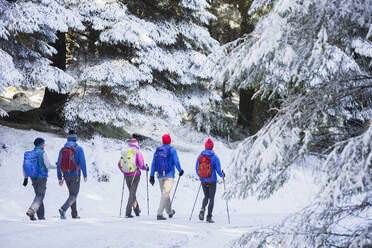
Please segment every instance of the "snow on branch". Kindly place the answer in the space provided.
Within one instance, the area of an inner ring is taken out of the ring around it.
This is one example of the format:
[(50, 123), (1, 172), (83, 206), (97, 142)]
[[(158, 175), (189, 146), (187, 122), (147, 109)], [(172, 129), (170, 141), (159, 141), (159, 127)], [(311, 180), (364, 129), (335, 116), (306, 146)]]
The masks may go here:
[(320, 196), (323, 202), (327, 203), (330, 206), (336, 206), (345, 201), (350, 201), (357, 195), (365, 196), (366, 195), (371, 195), (372, 191), (372, 176), (371, 178), (370, 173), (372, 162), (372, 124), (366, 132), (361, 135), (335, 144), (333, 149), (322, 166), (328, 169), (327, 173), (328, 177), (323, 186)]
[(240, 144), (233, 158), (233, 175), (227, 196), (234, 197), (246, 197), (250, 194), (254, 194), (261, 198), (267, 198), (284, 185), (290, 174), (290, 170), (295, 167), (304, 167), (311, 168), (317, 181), (321, 185), (321, 189), (313, 203), (305, 209), (290, 217), (280, 225), (267, 230), (259, 230), (244, 236), (236, 242), (242, 247), (276, 247), (280, 245), (288, 247), (363, 247), (371, 244), (371, 236), (367, 234), (371, 227), (368, 218), (372, 204), (372, 179), (370, 175), (370, 169), (372, 162), (372, 151), (371, 146), (372, 136), (371, 115), (363, 117), (359, 114), (363, 108), (372, 109), (372, 78), (368, 75), (348, 72), (338, 74), (316, 86), (292, 90), (276, 116), (263, 128), (255, 135), (248, 138)]
[(174, 84), (180, 84), (187, 85), (200, 83), (194, 78), (199, 77), (204, 77), (204, 74), (199, 74), (201, 65), (206, 59), (206, 57), (204, 54), (191, 50), (180, 50), (173, 52), (171, 52), (166, 49), (155, 47), (144, 50), (138, 53), (141, 63), (147, 66), (153, 70), (156, 70), (160, 72), (166, 71), (172, 74), (173, 73), (177, 75), (177, 79)]
[[(72, 29), (83, 30), (84, 28), (79, 14), (63, 5), (61, 1), (50, 0), (36, 1), (8, 1), (0, 0), (0, 45), (2, 49), (0, 53), (1, 60), (0, 71), (0, 75), (4, 74), (3, 79), (5, 80), (5, 84), (14, 86), (35, 87), (42, 85), (61, 93), (68, 93), (71, 88), (75, 86), (75, 79), (63, 71), (53, 66), (49, 58), (58, 52), (51, 44), (56, 41), (58, 31), (63, 32), (67, 32)], [(3, 53), (10, 55), (11, 59), (7, 56)]]
[(234, 243), (238, 247), (250, 248), (289, 247), (297, 247), (301, 248), (316, 247), (349, 247), (353, 248), (368, 247), (372, 244), (371, 230), (372, 226), (369, 219), (371, 213), (372, 203), (372, 179), (370, 176), (370, 167), (372, 163), (372, 125), (361, 135), (336, 144), (336, 145), (322, 166), (326, 171), (326, 177), (323, 181), (325, 182), (319, 195), (311, 205), (284, 220), (281, 224), (252, 232), (243, 236)]
[(0, 91), (2, 91), (4, 86), (15, 85), (19, 85), (21, 80), (23, 79), (23, 77), (20, 72), (16, 69), (15, 65), (14, 65), (12, 57), (7, 53), (1, 49), (0, 50), (0, 79), (1, 77), (0, 86)]
[(300, 155), (299, 153), (300, 129), (292, 127), (285, 117), (277, 117), (256, 134), (248, 138), (240, 144), (233, 157), (231, 169), (233, 172), (232, 178), (234, 182), (230, 183), (230, 187), (228, 193), (228, 197), (240, 197), (245, 198), (253, 194), (257, 194), (258, 198), (262, 199), (270, 197), (277, 190), (283, 186), (289, 178), (291, 165), (296, 162)]
[(355, 52), (363, 56), (370, 58), (372, 58), (372, 42), (371, 42), (367, 40), (363, 40), (359, 38), (354, 40), (353, 40), (351, 45), (355, 50)]
[(138, 87), (140, 82), (152, 82), (152, 75), (146, 69), (142, 70), (141, 65), (139, 68), (133, 65), (124, 59), (114, 60), (107, 59), (105, 60), (101, 59), (98, 64), (85, 68), (80, 76), (81, 80), (86, 80), (96, 82), (101, 85), (116, 86), (122, 86), (133, 89)]
[[(211, 59), (216, 64), (207, 66), (206, 70), (213, 68), (214, 82), (215, 86), (220, 87), (225, 83), (227, 89), (252, 88), (257, 89), (257, 96), (268, 98), (275, 96), (287, 96), (290, 89), (294, 87), (313, 86), (322, 82), (321, 78), (330, 78), (340, 71), (352, 71), (366, 74), (369, 70), (368, 63), (359, 62), (351, 51), (355, 49), (357, 53), (369, 54), (367, 31), (371, 25), (372, 7), (370, 1), (353, 1), (277, 0), (275, 1), (254, 1), (252, 8), (268, 3), (274, 3), (270, 13), (260, 19), (253, 33), (246, 37), (241, 43), (237, 41), (237, 46), (228, 46), (216, 51), (210, 55)], [(345, 32), (352, 29), (355, 31)]]
[(5, 10), (1, 18), (9, 30), (11, 30), (16, 33), (33, 33), (38, 32), (47, 27), (56, 31), (67, 32), (69, 28), (84, 29), (79, 17), (75, 12), (65, 8), (55, 1), (53, 0), (45, 0), (40, 2), (36, 1), (18, 1)]

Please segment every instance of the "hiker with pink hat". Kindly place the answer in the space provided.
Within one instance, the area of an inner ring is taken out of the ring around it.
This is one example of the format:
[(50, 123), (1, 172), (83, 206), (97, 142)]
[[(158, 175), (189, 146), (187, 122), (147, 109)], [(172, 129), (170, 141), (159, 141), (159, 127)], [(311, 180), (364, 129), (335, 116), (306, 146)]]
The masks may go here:
[(133, 207), (135, 215), (139, 216), (141, 211), (140, 210), (138, 202), (136, 198), (136, 193), (140, 179), (141, 174), (140, 169), (143, 170), (148, 171), (149, 169), (144, 163), (143, 155), (139, 148), (138, 140), (132, 138), (129, 143), (128, 147), (124, 148), (121, 154), (120, 160), (118, 164), (119, 169), (121, 170), (125, 177), (125, 180), (129, 190), (129, 194), (126, 208), (126, 212), (125, 214), (126, 218), (132, 218), (133, 216), (131, 212)]

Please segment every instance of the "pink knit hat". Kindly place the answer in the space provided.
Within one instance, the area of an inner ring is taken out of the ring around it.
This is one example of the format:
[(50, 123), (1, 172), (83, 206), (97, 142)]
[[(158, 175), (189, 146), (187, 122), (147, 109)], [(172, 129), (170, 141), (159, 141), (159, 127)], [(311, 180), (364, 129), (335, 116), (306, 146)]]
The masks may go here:
[(131, 144), (129, 145), (134, 145), (138, 147), (139, 145), (138, 146), (138, 141), (135, 139), (131, 139), (129, 143)]

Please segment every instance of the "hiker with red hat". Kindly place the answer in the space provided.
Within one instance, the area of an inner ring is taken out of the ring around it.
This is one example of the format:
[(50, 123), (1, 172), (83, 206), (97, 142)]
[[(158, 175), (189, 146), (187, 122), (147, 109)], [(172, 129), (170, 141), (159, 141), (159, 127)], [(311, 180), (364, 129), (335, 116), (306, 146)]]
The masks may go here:
[(139, 148), (138, 140), (134, 139), (130, 139), (129, 146), (122, 151), (121, 158), (118, 164), (119, 169), (121, 170), (125, 177), (125, 180), (129, 190), (129, 194), (126, 208), (126, 212), (125, 214), (126, 218), (133, 218), (132, 211), (132, 207), (136, 216), (140, 216), (140, 210), (138, 202), (136, 198), (136, 192), (139, 184), (140, 178), (141, 173), (139, 169), (148, 171), (149, 169), (144, 163), (143, 155)]
[(159, 206), (157, 213), (157, 220), (167, 220), (163, 215), (164, 209), (170, 218), (174, 217), (175, 210), (171, 208), (171, 201), (169, 196), (174, 183), (175, 171), (175, 166), (179, 172), (179, 176), (183, 176), (184, 172), (181, 168), (176, 150), (170, 145), (171, 141), (171, 138), (169, 134), (166, 134), (162, 136), (163, 145), (157, 148), (154, 155), (152, 162), (150, 178), (150, 182), (153, 186), (155, 182), (154, 176), (156, 171), (161, 191), (161, 198)]
[(214, 205), (214, 199), (216, 191), (217, 173), (221, 177), (225, 177), (225, 173), (221, 169), (220, 161), (216, 154), (215, 154), (213, 150), (214, 144), (212, 140), (208, 138), (205, 144), (205, 150), (201, 152), (197, 160), (196, 165), (196, 172), (202, 184), (202, 188), (204, 193), (204, 197), (201, 208), (199, 216), (199, 220), (204, 220), (205, 210), (208, 204), (208, 212), (206, 221), (210, 223), (215, 223), (212, 219), (212, 213)]

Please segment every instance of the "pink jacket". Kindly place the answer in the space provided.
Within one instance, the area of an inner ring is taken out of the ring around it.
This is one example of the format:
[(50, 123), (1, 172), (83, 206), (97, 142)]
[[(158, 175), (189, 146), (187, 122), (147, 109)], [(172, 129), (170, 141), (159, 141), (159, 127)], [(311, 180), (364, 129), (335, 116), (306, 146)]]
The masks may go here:
[[(129, 146), (137, 151), (136, 154), (136, 166), (142, 170), (148, 170), (148, 167), (145, 165), (144, 164), (143, 154), (142, 153), (137, 146), (133, 145), (129, 145)], [(137, 172), (125, 173), (122, 169), (120, 164), (120, 160), (119, 159), (118, 166), (119, 168), (125, 176), (133, 176), (135, 174), (136, 176), (140, 176), (141, 174), (140, 170), (135, 171)]]

